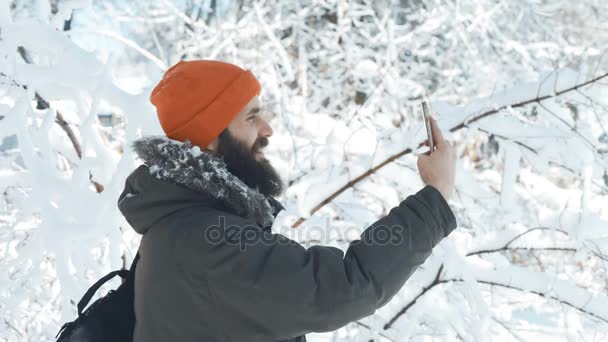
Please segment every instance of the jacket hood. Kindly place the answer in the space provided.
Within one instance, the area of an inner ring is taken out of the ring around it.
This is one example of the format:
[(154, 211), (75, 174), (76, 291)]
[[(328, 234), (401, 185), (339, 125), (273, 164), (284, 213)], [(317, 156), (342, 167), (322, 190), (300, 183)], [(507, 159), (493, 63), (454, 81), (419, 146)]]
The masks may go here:
[(250, 218), (269, 231), (276, 215), (285, 208), (275, 199), (270, 196), (266, 196), (248, 186), (237, 177), (229, 172), (223, 159), (201, 150), (198, 146), (193, 146), (187, 139), (184, 143), (162, 136), (150, 136), (135, 140), (132, 144), (133, 151), (145, 163), (132, 172), (127, 178), (124, 189), (118, 200), (118, 206), (127, 221), (138, 233), (143, 234), (156, 222), (182, 209), (195, 206), (223, 207), (242, 217)]

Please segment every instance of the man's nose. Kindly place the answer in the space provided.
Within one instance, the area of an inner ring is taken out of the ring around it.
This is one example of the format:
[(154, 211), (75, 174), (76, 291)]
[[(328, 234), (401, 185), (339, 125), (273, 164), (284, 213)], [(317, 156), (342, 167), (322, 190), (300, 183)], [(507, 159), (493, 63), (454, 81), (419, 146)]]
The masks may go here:
[(265, 136), (263, 137), (268, 137), (272, 136), (273, 132), (273, 130), (269, 123), (266, 120), (262, 119), (261, 122), (260, 135)]

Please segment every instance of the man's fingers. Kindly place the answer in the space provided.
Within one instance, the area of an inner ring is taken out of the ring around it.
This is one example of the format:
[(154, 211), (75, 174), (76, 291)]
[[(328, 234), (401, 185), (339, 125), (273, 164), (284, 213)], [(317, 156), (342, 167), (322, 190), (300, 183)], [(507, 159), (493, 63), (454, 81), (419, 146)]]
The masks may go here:
[(433, 140), (434, 140), (435, 145), (441, 145), (445, 143), (442, 132), (441, 131), (435, 120), (432, 116), (430, 116), (430, 120), (432, 129)]

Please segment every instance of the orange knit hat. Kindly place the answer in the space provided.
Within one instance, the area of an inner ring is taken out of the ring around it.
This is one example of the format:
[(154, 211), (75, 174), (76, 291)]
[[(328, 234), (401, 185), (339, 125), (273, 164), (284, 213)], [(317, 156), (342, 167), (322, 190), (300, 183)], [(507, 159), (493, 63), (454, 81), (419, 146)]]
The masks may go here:
[(167, 137), (179, 141), (190, 140), (192, 144), (204, 149), (226, 128), (231, 121), (261, 90), (260, 84), (251, 72), (229, 63), (211, 60), (196, 60), (192, 61), (180, 61), (166, 71), (162, 79), (150, 94), (150, 101), (155, 105), (161, 126)]

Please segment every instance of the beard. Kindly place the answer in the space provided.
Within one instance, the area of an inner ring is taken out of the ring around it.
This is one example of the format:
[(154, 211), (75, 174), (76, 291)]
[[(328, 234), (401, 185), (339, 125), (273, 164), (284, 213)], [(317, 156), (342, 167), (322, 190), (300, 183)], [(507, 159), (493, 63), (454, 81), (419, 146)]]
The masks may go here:
[(258, 138), (250, 148), (230, 134), (227, 128), (220, 135), (218, 139), (217, 155), (223, 158), (229, 171), (250, 187), (257, 190), (262, 194), (268, 196), (279, 196), (283, 191), (283, 183), (278, 173), (266, 158), (264, 158), (258, 161), (255, 156), (257, 150), (268, 145), (268, 139), (265, 137)]

